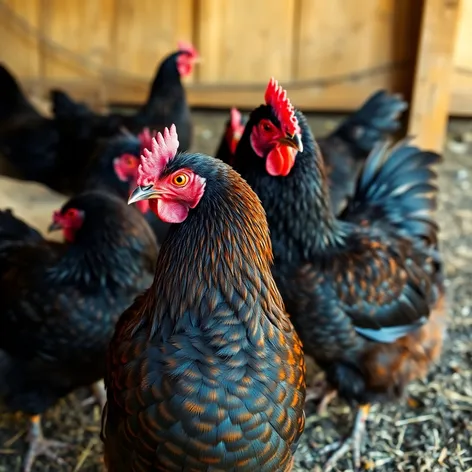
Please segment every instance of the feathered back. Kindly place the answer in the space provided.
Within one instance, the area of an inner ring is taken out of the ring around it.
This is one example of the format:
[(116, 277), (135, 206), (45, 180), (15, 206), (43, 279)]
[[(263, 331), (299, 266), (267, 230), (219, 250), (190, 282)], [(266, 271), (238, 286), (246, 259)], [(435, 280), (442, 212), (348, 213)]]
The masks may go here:
[(423, 238), (431, 244), (436, 244), (438, 228), (434, 215), (437, 205), (437, 173), (433, 167), (441, 161), (441, 156), (436, 153), (427, 151), (421, 151), (418, 147), (411, 145), (408, 139), (402, 141), (388, 151), (388, 143), (378, 144), (367, 159), (358, 181), (354, 196), (347, 207), (341, 215), (340, 219), (357, 222), (362, 225), (366, 220), (374, 226), (379, 226), (388, 231), (392, 230), (402, 236), (415, 239)]

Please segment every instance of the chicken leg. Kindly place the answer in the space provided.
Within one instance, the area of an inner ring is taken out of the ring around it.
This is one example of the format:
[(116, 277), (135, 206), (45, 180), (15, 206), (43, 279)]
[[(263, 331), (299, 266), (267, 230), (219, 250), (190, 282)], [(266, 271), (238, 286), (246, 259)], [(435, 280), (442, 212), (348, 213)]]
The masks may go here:
[(65, 465), (65, 461), (58, 456), (53, 450), (59, 448), (69, 447), (69, 445), (65, 443), (57, 441), (45, 439), (42, 431), (41, 422), (41, 415), (36, 415), (31, 417), (30, 422), (30, 426), (28, 434), (29, 447), (27, 452), (22, 470), (22, 472), (30, 472), (35, 461), (38, 456), (44, 455), (61, 465)]
[(318, 454), (326, 454), (334, 451), (333, 454), (325, 464), (323, 468), (323, 472), (328, 472), (332, 470), (339, 459), (343, 457), (352, 448), (355, 470), (359, 470), (361, 463), (361, 449), (366, 427), (366, 422), (370, 409), (370, 404), (359, 406), (351, 433), (345, 440), (336, 442), (325, 447), (320, 450)]

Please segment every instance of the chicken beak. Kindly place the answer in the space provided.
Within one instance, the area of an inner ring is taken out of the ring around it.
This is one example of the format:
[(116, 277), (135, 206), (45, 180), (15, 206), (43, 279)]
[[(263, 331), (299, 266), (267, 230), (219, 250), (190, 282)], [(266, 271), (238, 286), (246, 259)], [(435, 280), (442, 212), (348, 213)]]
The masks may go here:
[(287, 134), (283, 137), (278, 140), (278, 141), (281, 145), (288, 146), (295, 149), (300, 152), (303, 152), (303, 146), (300, 134), (297, 133), (293, 135)]
[(160, 192), (156, 191), (151, 183), (150, 185), (143, 187), (139, 186), (135, 188), (129, 197), (128, 204), (136, 203), (136, 202), (153, 198), (157, 198)]
[(63, 227), (57, 222), (53, 222), (48, 226), (47, 230), (49, 233), (55, 231), (59, 230)]

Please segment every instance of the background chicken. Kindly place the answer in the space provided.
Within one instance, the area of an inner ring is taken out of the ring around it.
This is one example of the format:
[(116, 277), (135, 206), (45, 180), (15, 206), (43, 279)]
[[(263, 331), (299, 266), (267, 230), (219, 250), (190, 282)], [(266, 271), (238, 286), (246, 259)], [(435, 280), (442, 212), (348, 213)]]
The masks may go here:
[(148, 198), (152, 208), (161, 219), (175, 224), (161, 249), (157, 263), (160, 268), (150, 289), (122, 315), (110, 347), (106, 382), (108, 400), (102, 433), (105, 446), (105, 461), (110, 472), (138, 470), (155, 471), (199, 470), (290, 471), (298, 437), (304, 428), (304, 362), (300, 343), (284, 311), (283, 305), (270, 273), (271, 247), (264, 212), (256, 196), (239, 176), (219, 160), (196, 154), (176, 154), (179, 144), (173, 127), (164, 133), (142, 159), (137, 189), (130, 198), (130, 203)]
[[(162, 131), (165, 126), (176, 125), (180, 136), (181, 150), (189, 149), (192, 139), (192, 129), (191, 114), (186, 99), (186, 94), (180, 78), (191, 75), (195, 64), (199, 59), (198, 51), (190, 44), (182, 41), (178, 45), (178, 50), (165, 58), (159, 66), (154, 79), (151, 85), (147, 101), (133, 114), (124, 114), (114, 113), (107, 115), (100, 115), (88, 110), (89, 114), (102, 123), (104, 127), (114, 127), (116, 133), (121, 126), (133, 133), (139, 133), (146, 127)], [(62, 91), (54, 90), (51, 94), (54, 116), (63, 119), (83, 115), (86, 108), (83, 103), (78, 103), (74, 109), (74, 101)]]
[(331, 133), (327, 136), (317, 139), (318, 144), (325, 162), (325, 166), (329, 181), (330, 195), (333, 210), (337, 214), (345, 204), (347, 198), (353, 195), (357, 178), (364, 162), (373, 148), (388, 136), (394, 134), (400, 127), (399, 117), (403, 111), (407, 109), (408, 105), (398, 94), (388, 94), (384, 89), (376, 92), (355, 112), (342, 121), (340, 125)]
[(437, 192), (432, 166), (439, 162), (439, 156), (404, 143), (387, 155), (385, 149), (377, 148), (368, 159), (349, 207), (336, 219), (330, 205), (323, 158), (303, 115), (294, 110), (283, 89), (272, 78), (265, 95), (266, 103), (252, 112), (235, 154), (235, 166), (258, 194), (266, 210), (274, 249), (275, 263), (273, 272), (287, 308), (303, 341), (305, 352), (313, 356), (325, 371), (329, 383), (344, 398), (359, 407), (353, 434), (331, 458), (325, 468), (329, 469), (353, 444), (356, 467), (360, 466), (360, 444), (370, 404), (398, 398), (411, 380), (425, 375), (431, 362), (439, 356), (445, 326), (441, 266), (437, 248), (437, 225), (434, 220)]
[(1, 382), (0, 393), (7, 407), (13, 411), (19, 410), (32, 417), (29, 433), (30, 447), (25, 460), (24, 471), (30, 471), (36, 456), (42, 454), (57, 458), (52, 449), (60, 443), (46, 440), (42, 435), (40, 416), (60, 398), (80, 386), (90, 385), (103, 377), (105, 368), (105, 351), (114, 329), (117, 318), (139, 293), (151, 284), (157, 252), (155, 238), (140, 214), (116, 197), (98, 192), (90, 192), (73, 198), (55, 213), (51, 229), (62, 229), (66, 243), (47, 242), (36, 232), (7, 211), (0, 214), (0, 283), (2, 306), (2, 329), (0, 333)]
[(98, 138), (113, 135), (117, 130), (108, 128), (106, 123), (100, 123), (91, 115), (77, 115), (72, 118), (50, 119), (39, 114), (26, 98), (17, 82), (5, 67), (0, 64), (0, 152), (6, 159), (13, 170), (15, 176), (28, 180), (40, 182), (55, 190), (62, 191), (68, 193), (76, 184), (77, 176), (85, 166), (93, 152)]
[(232, 165), (234, 154), (238, 143), (244, 131), (244, 127), (247, 120), (242, 115), (236, 108), (232, 108), (230, 112), (230, 116), (225, 125), (225, 130), (217, 150), (215, 157), (230, 165)]
[[(140, 157), (143, 153), (145, 149), (151, 149), (151, 141), (153, 134), (151, 134), (147, 128), (139, 136), (139, 152), (135, 149), (121, 155), (113, 160), (113, 164), (115, 173), (115, 179), (118, 178), (122, 182), (126, 183), (127, 189), (125, 193), (121, 192), (121, 196), (128, 198), (130, 192), (135, 189), (138, 176), (138, 169), (140, 162)], [(150, 209), (148, 200), (142, 200), (136, 203), (136, 207), (144, 216), (146, 220), (154, 232), (158, 242), (162, 244), (169, 230), (170, 225), (155, 216)], [(129, 139), (132, 140), (131, 136)]]

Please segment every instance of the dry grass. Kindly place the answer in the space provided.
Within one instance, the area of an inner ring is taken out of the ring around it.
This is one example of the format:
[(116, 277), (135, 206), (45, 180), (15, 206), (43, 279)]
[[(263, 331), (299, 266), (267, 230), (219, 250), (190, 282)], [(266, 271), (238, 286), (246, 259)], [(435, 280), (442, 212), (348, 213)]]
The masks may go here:
[[(462, 144), (453, 148), (456, 153), (447, 151), (441, 171), (441, 196), (440, 221), (442, 228), (442, 248), (447, 264), (447, 280), (451, 319), (443, 356), (439, 365), (433, 369), (426, 381), (412, 384), (404, 404), (374, 409), (367, 426), (368, 432), (363, 465), (366, 470), (389, 471), (435, 471), (472, 472), (472, 223), (472, 146)], [(51, 437), (70, 442), (71, 448), (64, 456), (68, 466), (62, 467), (42, 458), (37, 461), (34, 472), (62, 471), (87, 472), (102, 471), (102, 447), (98, 436), (100, 427), (98, 406), (81, 407), (79, 399), (91, 393), (85, 391), (71, 395), (46, 414), (44, 424), (45, 433)], [(296, 472), (318, 468), (323, 458), (316, 456), (316, 449), (337, 439), (348, 432), (352, 418), (348, 406), (335, 401), (328, 411), (328, 416), (321, 418), (312, 414), (308, 416), (307, 427), (297, 454)], [(24, 418), (11, 415), (0, 415), (0, 472), (18, 472), (25, 447), (24, 436), (26, 425)], [(223, 115), (198, 113), (196, 117), (197, 150), (212, 153), (221, 134)], [(324, 133), (333, 120), (318, 117), (311, 120), (315, 132)], [(451, 124), (452, 135), (460, 134), (468, 140), (467, 130), (472, 128), (463, 122), (455, 122)], [(339, 463), (338, 471), (348, 471), (354, 469), (350, 458)]]

